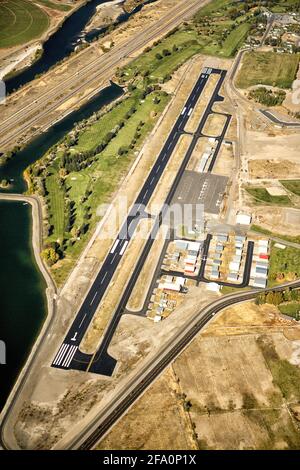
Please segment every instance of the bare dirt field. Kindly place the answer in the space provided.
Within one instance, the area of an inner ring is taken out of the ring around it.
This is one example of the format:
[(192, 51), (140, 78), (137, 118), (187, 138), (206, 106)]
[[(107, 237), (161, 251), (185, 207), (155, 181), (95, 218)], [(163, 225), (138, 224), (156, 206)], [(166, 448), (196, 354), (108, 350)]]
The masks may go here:
[[(294, 449), (300, 447), (300, 433), (297, 422), (299, 411), (299, 393), (292, 390), (292, 383), (296, 390), (300, 387), (299, 363), (300, 351), (300, 327), (293, 322), (280, 317), (276, 307), (267, 305), (260, 306), (247, 302), (226, 310), (215, 319), (191, 344), (185, 351), (154, 385), (143, 396), (100, 443), (98, 449), (126, 448), (130, 449), (141, 448), (151, 449), (160, 442), (154, 440), (155, 429), (163, 429), (163, 441), (166, 449), (178, 449), (179, 441), (182, 449), (240, 449)], [(177, 412), (168, 424), (170, 429), (165, 432), (165, 402), (175, 387), (179, 387), (176, 394), (177, 404), (187, 416), (184, 428), (181, 412), (179, 417)], [(158, 389), (167, 381), (168, 385), (161, 398), (153, 405), (153, 401)], [(190, 439), (182, 442), (182, 433)], [(140, 422), (144, 422), (144, 433), (140, 428)], [(299, 383), (293, 383), (299, 377)]]
[(272, 207), (272, 210), (266, 210), (266, 207), (256, 206), (255, 208), (254, 205), (251, 209), (253, 217), (253, 222), (273, 232), (287, 235), (296, 236), (300, 234), (300, 213), (299, 209), (288, 208), (280, 207)]
[(230, 177), (232, 174), (233, 169), (234, 165), (234, 157), (232, 144), (227, 146), (223, 144), (220, 150), (220, 152), (216, 161), (215, 165), (213, 169), (213, 173), (221, 175)]
[(217, 114), (210, 114), (208, 118), (204, 127), (203, 132), (206, 135), (213, 136), (211, 137), (216, 137), (220, 136), (224, 127), (226, 120), (225, 116)]
[[(193, 436), (189, 428), (189, 421), (178, 398), (179, 391), (171, 369), (168, 370), (153, 386), (150, 394), (145, 394), (132, 410), (130, 410), (127, 416), (126, 425), (120, 429), (115, 427), (108, 437), (99, 444), (98, 450), (111, 450), (118, 449), (125, 450), (130, 449), (147, 450), (156, 449), (160, 450), (167, 449), (191, 449), (195, 448)], [(163, 409), (163, 419), (161, 419), (161, 413)]]
[(300, 175), (300, 167), (295, 162), (290, 160), (270, 159), (260, 159), (258, 160), (254, 159), (248, 161), (249, 175), (250, 179), (262, 179), (266, 178), (269, 179), (273, 179), (298, 178)]
[(284, 131), (274, 130), (268, 133), (264, 132), (252, 131), (247, 129), (245, 136), (245, 155), (248, 160), (249, 172), (250, 178), (275, 178), (296, 177), (300, 175), (299, 164), (299, 151), (300, 139), (299, 132), (293, 131)]

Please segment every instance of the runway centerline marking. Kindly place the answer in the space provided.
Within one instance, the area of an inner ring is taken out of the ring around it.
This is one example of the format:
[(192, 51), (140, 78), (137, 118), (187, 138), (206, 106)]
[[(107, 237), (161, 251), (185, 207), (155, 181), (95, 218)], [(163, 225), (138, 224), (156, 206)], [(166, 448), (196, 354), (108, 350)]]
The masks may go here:
[(101, 281), (101, 285), (103, 283), (108, 273), (106, 272), (103, 277)]
[(91, 305), (92, 305), (96, 297), (98, 292), (96, 291), (95, 295), (94, 295), (92, 300), (90, 304)]
[(80, 329), (85, 318), (86, 318), (87, 314), (85, 314), (81, 321), (79, 325), (79, 329)]

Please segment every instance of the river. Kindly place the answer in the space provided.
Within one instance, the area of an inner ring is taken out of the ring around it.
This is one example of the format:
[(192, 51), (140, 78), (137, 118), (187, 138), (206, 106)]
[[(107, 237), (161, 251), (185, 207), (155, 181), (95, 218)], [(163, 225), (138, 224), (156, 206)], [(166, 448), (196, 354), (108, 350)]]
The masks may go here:
[[(35, 76), (44, 73), (60, 61), (71, 54), (80, 43), (84, 41), (89, 43), (107, 30), (108, 26), (90, 31), (86, 33), (83, 31), (95, 13), (97, 6), (105, 3), (109, 3), (109, 0), (91, 0), (86, 4), (81, 7), (68, 18), (64, 22), (60, 28), (43, 44), (43, 55), (29, 67), (12, 77), (5, 80), (6, 90), (8, 94), (29, 82), (33, 80)], [(129, 13), (123, 12), (118, 18), (114, 24), (119, 24), (125, 22), (133, 15), (142, 9), (144, 5), (157, 0), (146, 0), (144, 3), (139, 5)]]
[[(4, 405), (11, 389), (24, 363), (40, 329), (46, 314), (45, 282), (35, 262), (31, 241), (32, 222), (31, 217), (31, 206), (9, 201), (0, 201), (0, 235), (1, 257), (0, 282), (0, 340), (4, 340), (7, 350), (7, 365), (0, 365), (0, 410)], [(7, 179), (12, 182), (12, 187), (5, 192), (21, 193), (26, 191), (26, 184), (23, 178), (23, 172), (27, 166), (40, 158), (50, 147), (56, 143), (69, 131), (73, 128), (74, 123), (87, 118), (97, 110), (121, 96), (124, 90), (113, 84), (99, 93), (79, 110), (75, 111), (49, 129), (33, 141), (5, 165), (0, 168), (0, 180)]]

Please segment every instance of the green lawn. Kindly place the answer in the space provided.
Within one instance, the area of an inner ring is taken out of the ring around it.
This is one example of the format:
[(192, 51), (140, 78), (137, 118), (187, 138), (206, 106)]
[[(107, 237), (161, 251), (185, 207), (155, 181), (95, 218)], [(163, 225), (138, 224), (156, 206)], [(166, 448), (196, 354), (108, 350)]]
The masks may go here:
[(226, 57), (230, 57), (234, 55), (234, 54), (244, 41), (248, 33), (250, 28), (250, 24), (246, 23), (245, 23), (236, 27), (229, 35), (224, 42), (221, 48), (220, 55), (224, 55)]
[(290, 54), (286, 53), (280, 54), (273, 52), (248, 52), (245, 53), (240, 71), (237, 77), (236, 84), (239, 88), (247, 88), (251, 86), (262, 84), (263, 85), (276, 86), (282, 88), (290, 88), (296, 76), (299, 63), (299, 54)]
[(24, 0), (2, 0), (0, 3), (0, 48), (6, 48), (26, 43), (31, 40), (41, 36), (49, 26), (49, 17), (42, 9), (28, 1)]
[(298, 302), (290, 302), (288, 303), (279, 305), (278, 307), (281, 313), (292, 317), (295, 318), (299, 315), (300, 309), (300, 303)]
[(72, 8), (70, 5), (59, 3), (52, 2), (49, 0), (36, 0), (36, 3), (38, 3), (52, 9), (62, 11), (68, 11)]
[(286, 206), (291, 206), (292, 204), (288, 196), (287, 195), (277, 196), (271, 196), (265, 188), (256, 188), (248, 187), (246, 188), (245, 188), (248, 193), (259, 202), (273, 205)]
[(295, 5), (299, 5), (299, 0), (282, 0), (276, 4), (272, 5), (274, 6), (269, 6), (270, 10), (275, 13), (282, 13), (290, 11), (293, 11)]
[(270, 255), (269, 280), (269, 286), (275, 285), (278, 282), (284, 282), (295, 278), (300, 277), (300, 250), (296, 248), (287, 246), (283, 249), (276, 247), (274, 243), (272, 243), (271, 251)]
[(50, 238), (52, 240), (58, 240), (62, 241), (64, 236), (64, 225), (65, 221), (64, 214), (64, 201), (65, 195), (61, 188), (59, 187), (56, 174), (54, 174), (46, 178), (46, 184), (47, 192), (49, 193), (48, 197), (50, 202), (48, 210), (50, 215), (50, 224), (53, 225), (54, 230)]
[[(183, 26), (157, 43), (149, 50), (145, 50), (143, 54), (123, 69), (121, 79), (126, 82), (136, 77), (145, 75), (146, 72), (152, 81), (163, 80), (166, 76), (170, 75), (184, 62), (195, 54), (200, 53), (225, 57), (232, 57), (245, 39), (249, 31), (252, 19), (251, 14), (241, 16), (235, 21), (229, 18), (227, 9), (223, 7), (227, 5), (231, 7), (237, 6), (234, 1), (221, 1), (217, 0), (212, 2), (201, 10), (187, 26)], [(169, 55), (164, 56), (164, 50), (169, 51)]]
[(300, 196), (300, 180), (281, 180), (280, 183), (289, 191), (297, 195), (298, 196)]
[(250, 289), (250, 287), (245, 287), (241, 288), (232, 286), (222, 286), (220, 291), (223, 295), (235, 293), (246, 291), (249, 291)]
[(117, 125), (120, 120), (124, 119), (125, 115), (129, 110), (132, 106), (136, 104), (136, 98), (130, 97), (129, 99), (123, 100), (114, 107), (110, 112), (106, 114), (98, 121), (94, 123), (86, 130), (80, 135), (78, 141), (77, 145), (72, 148), (78, 151), (82, 151), (94, 149), (102, 140), (108, 132), (109, 132)]

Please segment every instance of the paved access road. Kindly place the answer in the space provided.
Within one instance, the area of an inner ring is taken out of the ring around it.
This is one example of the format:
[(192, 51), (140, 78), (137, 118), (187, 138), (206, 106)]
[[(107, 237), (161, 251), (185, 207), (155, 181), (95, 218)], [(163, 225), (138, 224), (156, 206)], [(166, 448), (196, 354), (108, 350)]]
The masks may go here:
[[(216, 98), (217, 94), (225, 76), (225, 72), (217, 69), (204, 69), (200, 75), (192, 91), (174, 125), (156, 161), (122, 227), (110, 251), (84, 300), (82, 305), (77, 315), (57, 353), (52, 363), (53, 367), (68, 369), (87, 370), (89, 366), (92, 356), (80, 352), (79, 347), (81, 341), (105, 293), (139, 222), (145, 215), (142, 210), (148, 203), (171, 156), (174, 150), (190, 116), (200, 96), (211, 73), (221, 74), (220, 80), (216, 89), (214, 96), (210, 103), (211, 106)], [(113, 370), (115, 361), (111, 357), (112, 363), (107, 364), (108, 370), (101, 370), (101, 372), (110, 374)], [(114, 322), (120, 320), (115, 315), (110, 326), (111, 331), (115, 331)], [(178, 181), (183, 174), (178, 174), (177, 179)], [(209, 106), (206, 113), (210, 113), (210, 108)], [(100, 372), (92, 368), (91, 371)], [(143, 268), (141, 264), (139, 271)], [(204, 117), (206, 122), (206, 114)], [(157, 225), (153, 229), (157, 229)]]

